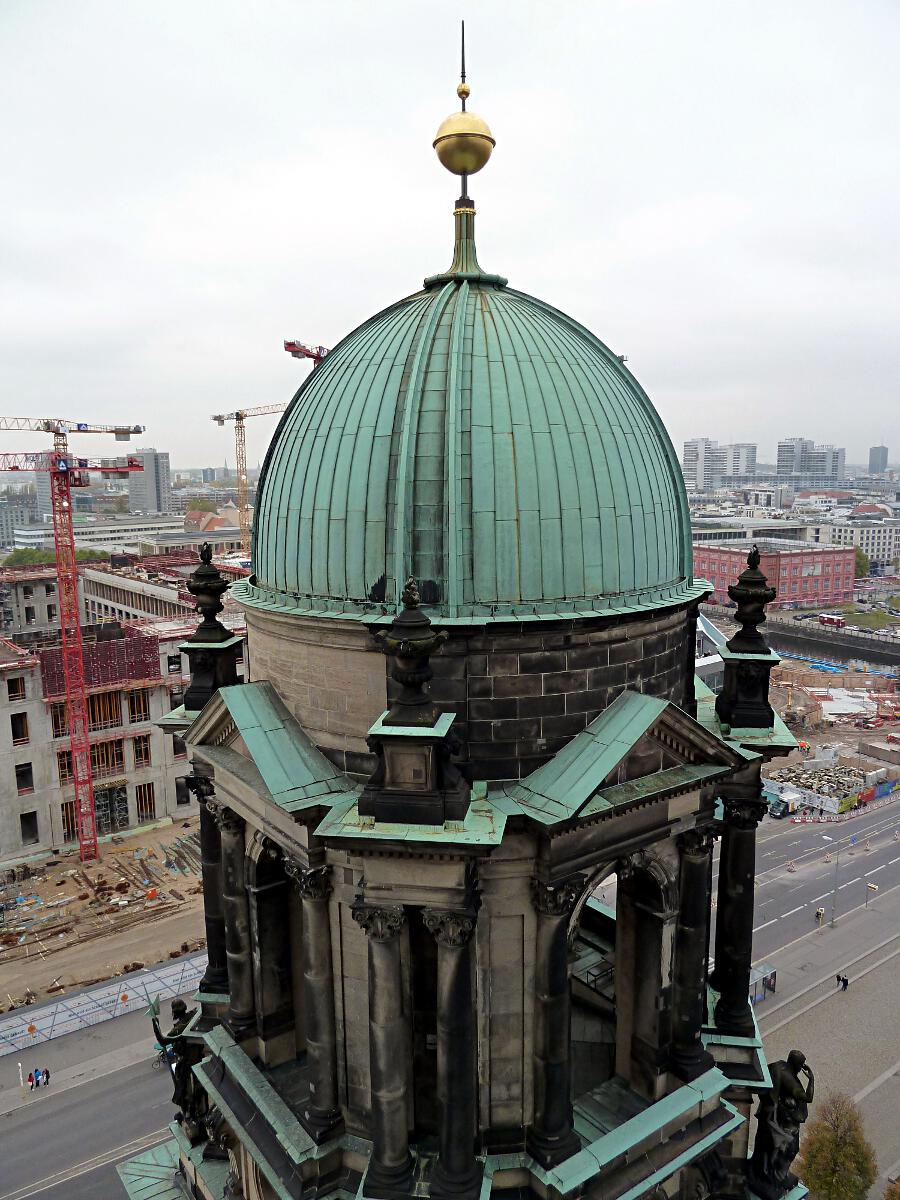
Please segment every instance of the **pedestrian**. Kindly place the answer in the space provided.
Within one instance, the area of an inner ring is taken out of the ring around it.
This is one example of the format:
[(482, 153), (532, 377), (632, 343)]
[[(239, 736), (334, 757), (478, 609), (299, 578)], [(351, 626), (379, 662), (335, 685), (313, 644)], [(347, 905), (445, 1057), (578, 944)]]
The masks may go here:
[(843, 976), (842, 983), (842, 991), (847, 992), (849, 985), (849, 980), (847, 976)]
[(43, 1071), (43, 1083), (45, 1087), (49, 1087), (50, 1078), (50, 1074), (49, 1069), (45, 1068)]
[(38, 1088), (40, 1087), (41, 1079), (41, 1074), (39, 1069), (36, 1069), (33, 1074), (35, 1087)]
[(836, 984), (837, 988), (840, 988), (842, 984), (842, 976), (839, 972), (836, 976)]
[(33, 1092), (34, 1086), (34, 1076), (32, 1072), (29, 1072), (28, 1078), (29, 1090)]

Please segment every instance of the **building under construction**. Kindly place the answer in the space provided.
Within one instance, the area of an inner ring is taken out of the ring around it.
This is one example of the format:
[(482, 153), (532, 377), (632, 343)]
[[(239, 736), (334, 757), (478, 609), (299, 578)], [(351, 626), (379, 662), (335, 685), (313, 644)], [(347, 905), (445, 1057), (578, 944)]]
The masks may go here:
[[(196, 805), (183, 780), (189, 766), (181, 739), (166, 736), (154, 723), (182, 702), (188, 667), (180, 648), (196, 621), (186, 619), (86, 625), (83, 657), (98, 836), (103, 836), (166, 817), (196, 812)], [(10, 860), (78, 844), (62, 650), (48, 635), (42, 647), (21, 648), (8, 639), (0, 640), (0, 860)]]

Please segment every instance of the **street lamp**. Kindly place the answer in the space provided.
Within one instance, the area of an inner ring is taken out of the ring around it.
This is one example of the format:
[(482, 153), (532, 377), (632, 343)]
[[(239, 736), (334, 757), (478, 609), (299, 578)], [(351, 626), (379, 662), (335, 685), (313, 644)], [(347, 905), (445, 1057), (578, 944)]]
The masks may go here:
[[(835, 869), (833, 887), (831, 911), (830, 927), (834, 928), (836, 923), (835, 913), (836, 905), (836, 899), (838, 887), (840, 844), (839, 839), (836, 843), (837, 847), (835, 854)], [(835, 840), (827, 835), (822, 835), (824, 841), (830, 843)]]

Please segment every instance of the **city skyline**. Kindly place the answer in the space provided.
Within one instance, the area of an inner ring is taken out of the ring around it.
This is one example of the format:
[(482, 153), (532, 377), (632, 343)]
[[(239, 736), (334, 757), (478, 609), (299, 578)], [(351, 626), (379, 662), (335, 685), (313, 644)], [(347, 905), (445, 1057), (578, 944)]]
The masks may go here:
[[(450, 252), (452, 186), (430, 155), (436, 112), (452, 109), (457, 50), (455, 24), (441, 11), (392, 2), (373, 11), (340, 2), (315, 14), (316, 44), (336, 48), (355, 85), (347, 89), (329, 54), (307, 55), (309, 16), (303, 7), (279, 9), (277, 22), (215, 9), (216, 39), (207, 37), (213, 9), (199, 5), (179, 13), (177, 37), (159, 12), (110, 21), (108, 5), (8, 13), (1, 56), (8, 110), (18, 113), (9, 135), (10, 184), (0, 201), (8, 263), (0, 309), (0, 371), (12, 411), (140, 420), (151, 444), (170, 450), (173, 469), (230, 455), (229, 432), (213, 428), (208, 416), (224, 407), (288, 401), (309, 370), (281, 349), (286, 336), (332, 346), (365, 316), (420, 285), (424, 262), (442, 270)], [(851, 13), (807, 3), (724, 16), (720, 6), (606, 5), (602, 13), (520, 6), (515, 23), (501, 6), (484, 6), (469, 26), (469, 65), (475, 111), (489, 112), (498, 144), (490, 176), (478, 181), (480, 252), (489, 268), (513, 273), (510, 283), (571, 313), (627, 359), (663, 416), (674, 445), (715, 424), (721, 442), (760, 441), (760, 429), (814, 430), (815, 441), (846, 445), (848, 462), (865, 462), (869, 446), (891, 439), (898, 311), (891, 266), (897, 236), (890, 198), (900, 178), (891, 117), (900, 96), (883, 48), (897, 37), (900, 13), (867, 4)], [(260, 459), (278, 421), (273, 416), (248, 425), (248, 457)], [(403, 71), (388, 71), (370, 46), (389, 28)], [(39, 448), (42, 439), (8, 436), (9, 449)], [(372, 264), (363, 278), (345, 276), (348, 260)]]

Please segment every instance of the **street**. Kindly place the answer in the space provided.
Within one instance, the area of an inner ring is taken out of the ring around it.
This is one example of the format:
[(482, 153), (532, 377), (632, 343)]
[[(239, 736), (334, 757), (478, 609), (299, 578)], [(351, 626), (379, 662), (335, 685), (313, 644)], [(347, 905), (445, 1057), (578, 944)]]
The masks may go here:
[(50, 1089), (42, 1094), (28, 1094), (21, 1108), (0, 1117), (0, 1142), (3, 1148), (0, 1200), (22, 1200), (40, 1194), (46, 1200), (109, 1200), (125, 1194), (115, 1170), (115, 1164), (170, 1136), (167, 1126), (172, 1117), (171, 1084), (164, 1071), (154, 1071), (148, 1058), (134, 1065), (56, 1094)]
[[(758, 962), (815, 928), (815, 909), (825, 908), (824, 924), (831, 922), (834, 896), (836, 919), (865, 904), (868, 893), (870, 905), (878, 905), (883, 894), (900, 883), (900, 805), (894, 804), (842, 823), (800, 824), (766, 818), (758, 833), (754, 937), (754, 961)], [(866, 892), (869, 882), (878, 885), (878, 892)], [(714, 895), (718, 873), (717, 858), (714, 864)], [(865, 850), (866, 840), (872, 849)]]

